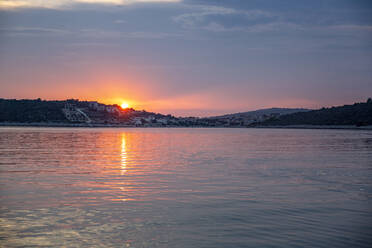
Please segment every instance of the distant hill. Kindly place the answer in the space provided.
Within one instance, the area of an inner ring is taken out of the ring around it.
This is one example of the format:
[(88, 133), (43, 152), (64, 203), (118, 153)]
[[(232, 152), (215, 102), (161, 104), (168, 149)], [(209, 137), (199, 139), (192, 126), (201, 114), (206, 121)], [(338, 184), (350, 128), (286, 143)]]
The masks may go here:
[(246, 127), (253, 123), (260, 122), (276, 117), (287, 114), (299, 112), (309, 111), (308, 109), (304, 109), (276, 108), (271, 108), (267, 109), (264, 109), (246, 112), (230, 114), (205, 118), (202, 118), (198, 121), (205, 126), (213, 126), (222, 127), (220, 126), (229, 127)]
[(360, 103), (356, 103), (352, 105), (346, 105), (337, 107), (325, 108), (305, 112), (301, 112), (275, 117), (259, 122), (254, 123), (253, 126), (278, 126), (301, 125), (350, 125), (361, 126), (372, 125), (372, 102), (371, 98), (364, 102)]
[(209, 118), (222, 118), (241, 117), (256, 117), (266, 115), (282, 115), (295, 113), (299, 112), (303, 112), (310, 111), (309, 109), (297, 108), (266, 108), (268, 109), (263, 109), (245, 112), (236, 113), (218, 116), (212, 117)]

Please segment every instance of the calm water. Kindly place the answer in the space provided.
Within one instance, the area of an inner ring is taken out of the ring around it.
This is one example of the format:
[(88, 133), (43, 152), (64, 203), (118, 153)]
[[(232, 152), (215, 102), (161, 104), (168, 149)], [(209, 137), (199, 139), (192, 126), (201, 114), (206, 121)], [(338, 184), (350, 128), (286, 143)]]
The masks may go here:
[(173, 247), (372, 247), (372, 131), (328, 130), (233, 129), (114, 129), (33, 128), (0, 128), (0, 246), (7, 247)]

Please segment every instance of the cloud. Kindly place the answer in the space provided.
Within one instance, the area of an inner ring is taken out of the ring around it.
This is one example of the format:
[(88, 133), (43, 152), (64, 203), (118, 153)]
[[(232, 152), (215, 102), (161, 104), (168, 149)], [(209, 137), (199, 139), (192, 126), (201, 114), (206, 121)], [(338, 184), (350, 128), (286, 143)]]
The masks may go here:
[(16, 26), (18, 27), (0, 28), (0, 32), (4, 35), (19, 36), (61, 36), (65, 35), (68, 36), (72, 36), (92, 39), (157, 39), (174, 38), (181, 37), (184, 35), (181, 33), (151, 32), (145, 31), (147, 32), (125, 32), (112, 30), (94, 29), (84, 29), (72, 30), (51, 28), (39, 27), (30, 27)]
[(27, 8), (46, 8), (57, 9), (69, 6), (73, 6), (79, 4), (94, 4), (117, 5), (126, 5), (140, 3), (176, 3), (182, 0), (0, 0), (0, 9), (4, 9)]
[(332, 25), (326, 28), (332, 29), (336, 31), (362, 31), (371, 32), (372, 30), (372, 25), (360, 25), (351, 24), (347, 25)]
[(36, 35), (36, 36), (43, 35), (61, 35), (72, 34), (72, 32), (62, 29), (51, 28), (37, 27), (30, 27), (16, 26), (18, 27), (0, 28), (1, 33), (2, 32), (6, 32), (2, 34), (19, 35), (25, 35), (29, 36)]
[(136, 39), (161, 39), (174, 37), (178, 37), (182, 36), (182, 34), (176, 33), (154, 32), (127, 32), (115, 31), (111, 31), (96, 29), (82, 29), (84, 30), (80, 30), (75, 34), (83, 37), (99, 39), (117, 38)]
[(273, 14), (272, 13), (260, 10), (241, 10), (232, 8), (217, 6), (198, 5), (194, 5), (192, 12), (183, 14), (173, 17), (173, 20), (177, 23), (181, 24), (185, 29), (200, 29), (215, 32), (247, 31), (253, 31), (257, 25), (267, 25), (278, 21), (278, 17)]
[(222, 32), (231, 31), (235, 31), (235, 29), (229, 29), (220, 24), (215, 22), (212, 22), (210, 23), (203, 28), (206, 30), (216, 32)]
[(194, 7), (197, 11), (189, 13), (182, 14), (173, 18), (174, 21), (180, 23), (185, 27), (187, 28), (191, 28), (195, 27), (200, 23), (204, 21), (206, 17), (210, 16), (219, 15), (227, 15), (236, 14), (237, 12), (236, 10), (229, 8), (214, 6), (196, 6)]
[[(228, 1), (188, 0), (189, 4), (189, 10), (174, 17), (173, 20), (184, 28), (192, 30), (205, 30), (211, 32), (235, 32), (258, 33), (268, 33), (308, 31), (312, 32), (316, 29), (320, 30), (325, 29), (337, 32), (370, 32), (371, 22), (367, 15), (370, 15), (371, 10), (366, 8), (363, 13), (360, 8), (356, 8), (357, 4), (348, 6), (347, 10), (340, 7), (343, 11), (330, 11), (323, 9), (320, 11), (315, 11), (311, 9), (312, 4), (301, 4), (292, 8), (283, 8), (281, 5), (285, 6), (285, 4), (279, 4), (275, 8), (270, 5), (258, 3), (254, 3), (254, 1)], [(352, 18), (358, 15), (358, 19)]]
[(120, 24), (127, 23), (125, 20), (117, 19), (119, 20), (115, 20), (114, 23), (116, 24)]

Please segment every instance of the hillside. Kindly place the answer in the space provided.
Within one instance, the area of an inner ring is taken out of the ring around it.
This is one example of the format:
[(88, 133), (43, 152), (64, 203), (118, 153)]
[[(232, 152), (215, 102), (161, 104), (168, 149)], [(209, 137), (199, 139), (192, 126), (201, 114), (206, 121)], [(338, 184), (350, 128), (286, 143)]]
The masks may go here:
[(39, 125), (49, 125), (55, 123), (59, 125), (105, 126), (106, 125), (156, 127), (167, 126), (198, 127), (241, 127), (311, 125), (323, 126), (328, 125), (348, 125), (359, 126), (372, 125), (372, 101), (370, 98), (367, 102), (328, 108), (323, 108), (318, 110), (275, 108), (265, 109), (247, 112), (204, 118), (189, 117), (185, 118), (179, 118), (169, 115), (165, 115), (144, 111), (137, 111), (131, 108), (122, 109), (119, 105), (107, 105), (93, 101), (81, 101), (74, 99), (62, 101), (47, 101), (39, 99), (33, 100), (0, 99), (0, 125), (17, 124), (25, 125), (39, 123)]
[(265, 109), (261, 109), (252, 111), (229, 114), (219, 116), (209, 117), (212, 118), (221, 118), (240, 117), (257, 116), (264, 115), (268, 115), (277, 114), (281, 115), (294, 113), (299, 112), (303, 112), (310, 111), (309, 109), (297, 108), (269, 108)]
[(61, 101), (43, 101), (39, 99), (35, 100), (30, 100), (0, 99), (0, 122), (18, 122), (22, 123), (27, 122), (66, 122), (68, 121), (61, 110), (65, 103)]
[(0, 99), (0, 122), (13, 123), (53, 123), (98, 124), (110, 124), (133, 125), (144, 124), (148, 123), (155, 126), (165, 123), (165, 118), (170, 119), (174, 118), (174, 117), (143, 111), (137, 111), (131, 108), (123, 109), (117, 105), (107, 105), (92, 101), (81, 101), (73, 99), (62, 101), (48, 101), (39, 99), (33, 100)]
[(253, 123), (264, 121), (279, 116), (293, 113), (309, 111), (308, 109), (296, 108), (270, 108), (266, 109), (262, 109), (253, 111), (237, 113), (224, 115), (205, 118), (201, 118), (200, 121), (204, 123), (208, 126), (247, 126)]
[(251, 125), (254, 126), (278, 126), (301, 125), (348, 125), (361, 126), (372, 125), (372, 100), (368, 98), (367, 102), (357, 103), (350, 105), (338, 106), (340, 107), (323, 108), (318, 110), (314, 110), (306, 112), (300, 112), (271, 118), (271, 119), (260, 122), (257, 122)]

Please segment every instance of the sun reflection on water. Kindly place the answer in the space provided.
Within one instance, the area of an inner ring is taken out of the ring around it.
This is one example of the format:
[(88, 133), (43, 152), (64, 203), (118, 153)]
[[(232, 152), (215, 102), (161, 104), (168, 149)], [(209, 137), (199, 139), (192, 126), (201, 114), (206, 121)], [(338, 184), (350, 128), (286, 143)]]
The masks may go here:
[(121, 175), (124, 175), (126, 173), (127, 169), (127, 155), (126, 138), (126, 134), (124, 133), (122, 134), (121, 151)]

